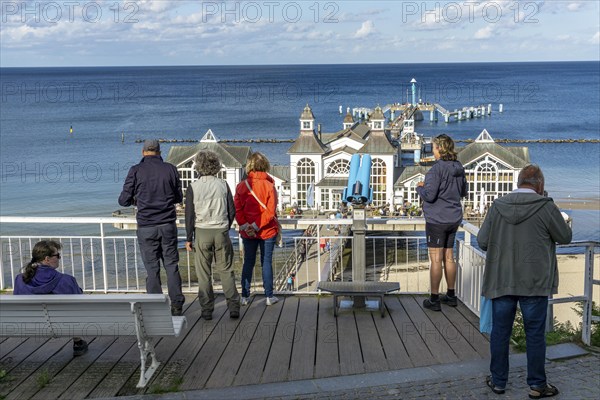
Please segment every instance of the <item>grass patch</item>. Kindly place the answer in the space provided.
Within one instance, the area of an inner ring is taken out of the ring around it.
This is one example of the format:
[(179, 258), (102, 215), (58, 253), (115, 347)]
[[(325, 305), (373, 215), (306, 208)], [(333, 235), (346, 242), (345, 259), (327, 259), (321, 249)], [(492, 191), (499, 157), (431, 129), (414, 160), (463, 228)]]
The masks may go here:
[(51, 379), (49, 371), (47, 369), (43, 369), (36, 378), (36, 381), (39, 389), (43, 388), (50, 383)]
[(183, 382), (183, 377), (178, 377), (172, 382), (171, 382), (169, 386), (155, 385), (151, 387), (148, 391), (148, 393), (153, 394), (161, 394), (174, 392), (178, 392), (180, 391), (180, 387)]

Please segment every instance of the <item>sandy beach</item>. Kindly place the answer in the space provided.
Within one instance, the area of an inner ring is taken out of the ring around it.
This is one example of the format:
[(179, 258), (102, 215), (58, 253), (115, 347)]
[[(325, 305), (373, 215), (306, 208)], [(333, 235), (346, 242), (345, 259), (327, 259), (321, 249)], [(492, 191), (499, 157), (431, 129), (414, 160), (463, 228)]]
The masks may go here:
[(560, 209), (569, 210), (600, 210), (600, 198), (570, 198), (572, 199), (555, 198), (554, 201)]
[[(561, 298), (569, 296), (579, 296), (584, 294), (584, 254), (575, 254), (573, 255), (560, 255), (557, 257), (559, 265), (559, 293), (553, 297), (557, 298)], [(428, 264), (425, 262), (418, 263), (404, 264), (397, 268), (391, 267), (387, 281), (400, 282), (402, 292), (425, 292), (429, 291), (429, 275)], [(554, 306), (554, 317), (560, 322), (570, 321), (576, 328), (582, 320), (573, 309), (576, 303), (567, 303), (565, 304), (559, 304)], [(600, 254), (596, 254), (594, 261), (595, 270), (594, 279), (600, 279)], [(594, 291), (593, 300), (600, 305), (600, 288), (596, 287)], [(440, 292), (445, 292), (446, 288), (443, 280)]]

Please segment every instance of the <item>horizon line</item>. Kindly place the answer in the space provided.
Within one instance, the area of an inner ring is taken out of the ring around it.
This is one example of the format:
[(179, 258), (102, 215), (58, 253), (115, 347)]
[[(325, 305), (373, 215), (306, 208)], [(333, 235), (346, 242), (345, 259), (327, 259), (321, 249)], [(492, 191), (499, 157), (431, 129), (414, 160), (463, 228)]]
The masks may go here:
[(304, 63), (296, 63), (278, 64), (274, 63), (258, 64), (165, 64), (129, 65), (54, 65), (32, 66), (4, 66), (0, 65), (0, 68), (106, 68), (110, 67), (115, 68), (163, 67), (258, 67), (281, 66), (336, 66), (369, 65), (415, 65), (438, 64), (523, 64), (546, 63), (579, 63), (600, 62), (600, 59), (590, 60), (540, 60), (518, 61), (460, 61), (444, 62), (440, 61), (432, 62), (401, 62), (363, 63), (314, 63), (310, 64)]

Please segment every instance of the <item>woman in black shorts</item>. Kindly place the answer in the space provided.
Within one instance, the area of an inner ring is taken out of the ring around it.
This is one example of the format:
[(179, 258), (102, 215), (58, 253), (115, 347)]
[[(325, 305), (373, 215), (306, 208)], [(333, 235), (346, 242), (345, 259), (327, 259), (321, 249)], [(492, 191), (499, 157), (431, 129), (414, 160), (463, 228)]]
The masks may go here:
[[(467, 184), (463, 167), (457, 158), (453, 140), (447, 135), (443, 134), (436, 137), (433, 141), (433, 151), (436, 161), (432, 168), (427, 172), (424, 182), (419, 182), (416, 189), (423, 202), (423, 210), (426, 222), (426, 229), (427, 243), (431, 265), (430, 270), (431, 296), (423, 302), (424, 307), (436, 311), (441, 311), (441, 302), (451, 306), (456, 306), (457, 302), (455, 290), (456, 268), (453, 252), (455, 236), (463, 216), (461, 198), (467, 196)], [(447, 294), (440, 297), (439, 292), (439, 287), (442, 277), (442, 263), (448, 289)]]

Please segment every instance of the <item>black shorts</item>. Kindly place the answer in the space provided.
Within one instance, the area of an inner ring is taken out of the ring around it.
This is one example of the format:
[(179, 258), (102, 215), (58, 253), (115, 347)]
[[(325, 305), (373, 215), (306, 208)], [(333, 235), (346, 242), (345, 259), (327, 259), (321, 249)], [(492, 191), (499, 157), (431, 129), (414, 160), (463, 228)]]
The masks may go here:
[(426, 226), (427, 246), (430, 248), (453, 248), (455, 240), (456, 233), (461, 223), (449, 224), (435, 224), (426, 222)]

